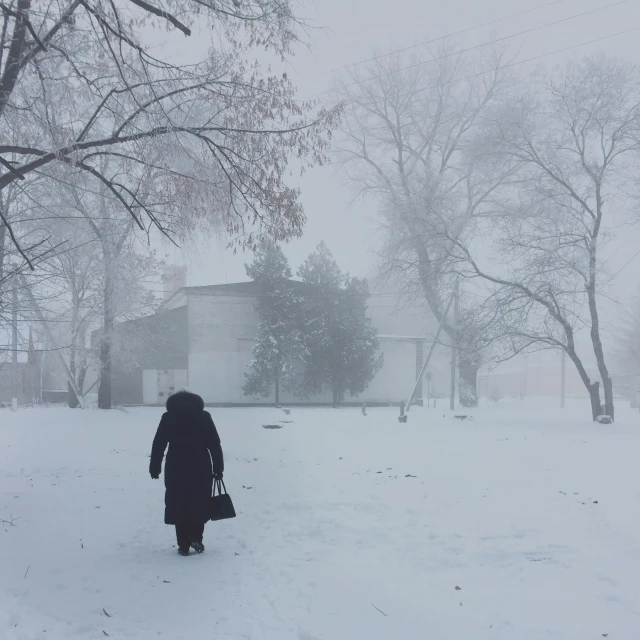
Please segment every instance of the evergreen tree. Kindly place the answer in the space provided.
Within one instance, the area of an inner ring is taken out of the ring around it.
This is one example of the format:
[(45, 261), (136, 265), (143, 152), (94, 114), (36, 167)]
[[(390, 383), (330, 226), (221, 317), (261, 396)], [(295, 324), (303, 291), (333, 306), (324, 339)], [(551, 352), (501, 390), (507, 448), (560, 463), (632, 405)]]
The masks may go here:
[(306, 395), (331, 390), (336, 405), (344, 399), (346, 393), (356, 396), (364, 391), (382, 365), (382, 356), (377, 356), (379, 342), (375, 330), (366, 314), (369, 295), (367, 283), (342, 273), (324, 241), (309, 257), (298, 271), (298, 275), (304, 282), (314, 286), (316, 292), (304, 298), (301, 307), (300, 335), (301, 355), (304, 365), (304, 372), (301, 378), (300, 389)]
[(259, 285), (260, 290), (255, 308), (259, 317), (256, 342), (253, 348), (253, 359), (250, 364), (250, 372), (245, 375), (244, 395), (257, 396), (267, 397), (275, 391), (275, 402), (279, 405), (281, 388), (291, 390), (294, 386), (294, 378), (291, 366), (297, 342), (296, 335), (296, 322), (299, 300), (290, 283), (291, 271), (288, 262), (281, 249), (275, 245), (261, 248), (252, 263), (246, 266), (246, 274)]

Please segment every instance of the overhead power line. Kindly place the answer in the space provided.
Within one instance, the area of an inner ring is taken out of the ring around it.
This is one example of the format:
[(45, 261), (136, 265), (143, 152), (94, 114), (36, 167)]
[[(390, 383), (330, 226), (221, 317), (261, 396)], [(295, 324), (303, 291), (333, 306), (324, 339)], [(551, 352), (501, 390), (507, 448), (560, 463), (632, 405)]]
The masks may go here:
[[(537, 61), (556, 54), (563, 53), (582, 47), (604, 41), (640, 30), (640, 26), (621, 31), (567, 47), (542, 54), (523, 60), (514, 62), (491, 69), (460, 78), (451, 82), (453, 84), (489, 74), (498, 71), (515, 67), (524, 64)], [(415, 92), (416, 94), (428, 90), (433, 87), (426, 87)]]
[(340, 72), (390, 55), (407, 51), (423, 46), (425, 46), (486, 27), (491, 26), (510, 19), (518, 17), (559, 4), (566, 2), (568, 0), (554, 0), (554, 1), (525, 10), (504, 16), (500, 18), (496, 19), (441, 36), (427, 40), (402, 48), (394, 50), (393, 52), (381, 54), (327, 71), (317, 74), (312, 77), (319, 77)]
[(618, 275), (630, 265), (640, 254), (640, 249), (634, 253), (628, 260), (603, 283), (599, 284), (599, 290), (603, 287), (608, 286), (612, 281), (616, 279)]
[[(626, 30), (621, 31), (594, 39), (552, 51), (529, 58), (493, 68), (450, 81), (448, 84), (452, 85), (499, 71), (536, 61), (562, 53), (568, 52), (579, 48), (604, 41), (640, 30), (640, 25)], [(436, 88), (435, 85), (422, 88), (415, 91), (414, 95)]]
[[(461, 49), (396, 69), (388, 71), (385, 75), (390, 75), (422, 66), (500, 43), (550, 27), (620, 6), (628, 3), (632, 0), (618, 0), (613, 3), (585, 11), (511, 34), (490, 40), (477, 45)], [(362, 85), (372, 80), (376, 80), (380, 76), (372, 76), (365, 79), (351, 82), (338, 87), (325, 90), (309, 96), (306, 100), (311, 100), (318, 97), (354, 86)], [(599, 41), (619, 34), (612, 35), (602, 38), (547, 54), (542, 57)], [(369, 59), (374, 60), (395, 54), (395, 51)], [(361, 61), (349, 66), (356, 66), (367, 61)], [(522, 64), (530, 60), (528, 60), (512, 64)], [(398, 51), (406, 51), (406, 48)]]

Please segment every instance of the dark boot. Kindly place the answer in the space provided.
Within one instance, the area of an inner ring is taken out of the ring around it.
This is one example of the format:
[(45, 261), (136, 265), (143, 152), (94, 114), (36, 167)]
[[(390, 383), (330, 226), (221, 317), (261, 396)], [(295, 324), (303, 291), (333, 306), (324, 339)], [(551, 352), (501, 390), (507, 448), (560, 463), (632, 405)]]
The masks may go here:
[(176, 536), (180, 555), (185, 556), (189, 555), (190, 541), (190, 529), (188, 525), (176, 525)]
[(202, 541), (203, 539), (204, 527), (204, 523), (199, 525), (190, 525), (190, 546), (195, 550), (198, 555), (204, 552), (205, 548)]
[(200, 541), (192, 540), (190, 545), (193, 550), (198, 554), (204, 553), (205, 549), (205, 548), (202, 542)]

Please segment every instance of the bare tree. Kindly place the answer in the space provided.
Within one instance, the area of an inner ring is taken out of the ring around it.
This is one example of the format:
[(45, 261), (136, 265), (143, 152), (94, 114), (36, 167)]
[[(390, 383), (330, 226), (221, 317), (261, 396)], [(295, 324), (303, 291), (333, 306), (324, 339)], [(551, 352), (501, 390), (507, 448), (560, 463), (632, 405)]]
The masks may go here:
[[(69, 373), (80, 392), (84, 394), (86, 376), (92, 359), (92, 353), (88, 340), (89, 333), (99, 322), (100, 310), (101, 254), (95, 238), (88, 231), (86, 223), (64, 216), (64, 205), (58, 204), (59, 217), (54, 217), (48, 224), (52, 243), (58, 238), (70, 238), (41, 265), (36, 276), (29, 278), (32, 290), (39, 301), (46, 323), (55, 324), (56, 330), (51, 329), (58, 339), (67, 356)], [(76, 395), (72, 383), (68, 381), (69, 406), (73, 408), (80, 406)], [(54, 198), (59, 190), (55, 189)]]
[[(85, 386), (85, 381), (90, 362), (90, 350), (87, 343), (88, 334), (96, 315), (95, 292), (93, 285), (96, 275), (95, 263), (97, 256), (94, 248), (90, 243), (71, 251), (66, 251), (57, 256), (55, 262), (59, 270), (59, 277), (67, 288), (69, 300), (68, 310), (69, 320), (69, 369), (71, 374), (76, 380), (77, 388), (83, 391)], [(78, 407), (78, 400), (69, 384), (69, 407)]]
[[(51, 242), (51, 233), (41, 224), (39, 207), (33, 207), (33, 202), (25, 193), (19, 184), (14, 183), (0, 195), (0, 208), (5, 219), (11, 223), (10, 228), (0, 220), (0, 331), (13, 332), (14, 314), (20, 315), (24, 301), (20, 293), (21, 288), (20, 276), (36, 265), (40, 267), (50, 259), (60, 247)], [(0, 348), (6, 354), (15, 350), (8, 343)], [(18, 291), (18, 299), (14, 299), (12, 292), (15, 287)], [(34, 182), (35, 187), (42, 181), (38, 177)], [(17, 246), (23, 247), (18, 251)]]
[(433, 56), (417, 55), (411, 58), (399, 55), (378, 58), (362, 72), (355, 72), (341, 85), (347, 106), (340, 152), (352, 184), (360, 194), (370, 194), (378, 199), (387, 240), (383, 256), (383, 270), (387, 276), (398, 278), (409, 295), (423, 297), (457, 349), (460, 378), (460, 401), (463, 406), (477, 405), (476, 375), (492, 339), (487, 333), (488, 326), (477, 312), (475, 299), (469, 289), (463, 290), (461, 310), (457, 321), (444, 317), (447, 300), (452, 294), (457, 278), (455, 263), (450, 256), (454, 239), (471, 230), (477, 219), (493, 214), (493, 192), (512, 178), (512, 163), (479, 153), (479, 139), (485, 135), (485, 124), (510, 82), (501, 68), (501, 56), (493, 53), (477, 63), (449, 48), (441, 48)]
[[(459, 255), (471, 265), (470, 273), (493, 286), (492, 300), (500, 307), (503, 326), (512, 339), (513, 351), (535, 348), (564, 349), (576, 367), (591, 398), (594, 420), (603, 414), (614, 417), (613, 389), (601, 336), (599, 303), (607, 295), (611, 277), (606, 277), (607, 242), (620, 224), (630, 215), (629, 199), (640, 167), (640, 73), (636, 66), (599, 56), (571, 63), (543, 78), (528, 95), (522, 96), (494, 122), (497, 134), (494, 152), (517, 161), (520, 180), (517, 187), (503, 193), (502, 213), (492, 220), (491, 235), (497, 233), (494, 258), (502, 266), (481, 266), (468, 239), (455, 239)], [(576, 334), (583, 328), (589, 332), (590, 342), (604, 392), (604, 408), (600, 396), (600, 382), (591, 378), (576, 342)]]
[[(291, 156), (305, 166), (322, 161), (338, 110), (318, 111), (313, 104), (296, 101), (294, 87), (285, 75), (270, 75), (248, 61), (258, 45), (283, 56), (290, 55), (304, 25), (295, 15), (291, 0), (162, 0), (158, 5), (141, 0), (114, 3), (101, 0), (70, 0), (56, 5), (40, 0), (17, 0), (0, 6), (0, 127), (4, 133), (0, 146), (0, 194), (19, 180), (27, 190), (32, 177), (53, 166), (68, 165), (86, 174), (111, 193), (141, 230), (152, 224), (168, 235), (171, 231), (161, 217), (182, 195), (205, 190), (218, 196), (213, 206), (237, 241), (252, 247), (256, 239), (249, 230), (282, 239), (301, 233), (304, 217), (297, 190), (284, 183)], [(192, 23), (208, 24), (216, 39), (206, 60), (194, 65), (177, 65), (151, 54), (145, 24), (155, 20), (172, 31), (190, 35)], [(140, 197), (129, 177), (137, 165), (147, 165), (151, 156), (164, 180), (164, 201)], [(115, 176), (102, 171), (104, 157), (117, 158), (132, 170)], [(30, 257), (16, 237), (10, 222), (0, 209), (0, 219), (26, 262)], [(175, 149), (180, 149), (183, 166), (175, 166)]]
[[(31, 292), (37, 301), (41, 313), (67, 356), (71, 406), (77, 405), (73, 385), (82, 392), (88, 367), (94, 355), (100, 372), (99, 405), (107, 409), (112, 401), (110, 391), (114, 324), (118, 321), (131, 319), (154, 311), (158, 301), (147, 285), (157, 283), (160, 267), (154, 253), (139, 235), (133, 233), (133, 220), (103, 184), (95, 185), (90, 176), (76, 170), (65, 168), (41, 182), (38, 190), (32, 194), (38, 204), (32, 213), (31, 225), (48, 235), (48, 243), (53, 250), (34, 276), (29, 278)], [(148, 168), (139, 174), (135, 193), (145, 195), (152, 185), (153, 169)], [(101, 172), (116, 175), (122, 167), (118, 159), (102, 158)], [(90, 335), (94, 344), (87, 343)]]
[[(66, 199), (67, 206), (83, 219), (84, 227), (93, 244), (94, 256), (93, 286), (97, 298), (91, 307), (99, 318), (97, 323), (99, 340), (100, 383), (98, 390), (98, 403), (100, 408), (111, 409), (111, 397), (114, 333), (116, 321), (135, 317), (142, 312), (152, 310), (154, 295), (144, 288), (144, 278), (159, 271), (158, 264), (152, 254), (142, 255), (135, 249), (136, 239), (133, 233), (133, 222), (104, 185), (99, 185), (97, 193), (88, 189), (80, 190), (81, 178), (77, 177), (68, 181), (69, 186), (59, 191), (61, 199)], [(145, 171), (136, 186), (136, 194), (148, 194), (150, 183), (149, 171)], [(107, 173), (109, 160), (102, 159), (102, 172)]]

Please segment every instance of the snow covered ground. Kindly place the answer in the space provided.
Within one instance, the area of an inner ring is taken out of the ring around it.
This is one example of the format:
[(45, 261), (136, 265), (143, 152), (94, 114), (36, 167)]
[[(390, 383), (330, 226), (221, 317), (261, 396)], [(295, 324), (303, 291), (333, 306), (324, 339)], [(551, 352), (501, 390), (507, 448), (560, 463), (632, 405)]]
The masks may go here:
[[(226, 483), (239, 513), (237, 520), (207, 525), (205, 556), (178, 557), (171, 528), (163, 525), (163, 485), (148, 478), (148, 453), (161, 410), (151, 409), (105, 412), (42, 408), (0, 413), (0, 519), (7, 521), (0, 530), (0, 637), (4, 640), (78, 639), (257, 640), (531, 640), (540, 638), (632, 640), (640, 636), (640, 413), (621, 409), (615, 426), (592, 425), (586, 405), (577, 405), (563, 411), (534, 401), (479, 408), (473, 422), (458, 422), (441, 410), (413, 409), (406, 425), (397, 423), (397, 409), (370, 409), (367, 418), (354, 409), (292, 409), (290, 416), (274, 409), (211, 410), (222, 437), (227, 461)], [(261, 426), (286, 420), (281, 430), (265, 430)]]

